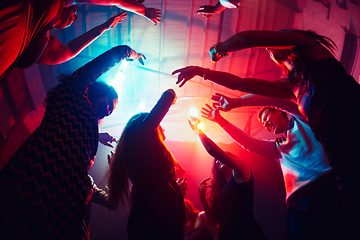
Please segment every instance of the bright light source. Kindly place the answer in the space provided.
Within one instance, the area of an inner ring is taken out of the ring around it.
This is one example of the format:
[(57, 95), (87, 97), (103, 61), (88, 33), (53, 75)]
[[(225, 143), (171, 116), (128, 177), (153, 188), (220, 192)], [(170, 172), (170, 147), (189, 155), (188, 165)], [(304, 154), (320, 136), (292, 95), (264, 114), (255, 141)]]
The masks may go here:
[(116, 92), (119, 94), (122, 92), (122, 83), (126, 81), (126, 75), (125, 73), (127, 68), (129, 64), (127, 61), (122, 61), (120, 64), (114, 79), (111, 80), (108, 84), (114, 87)]
[(190, 116), (193, 117), (199, 118), (197, 109), (194, 107), (190, 109)]
[(146, 111), (145, 110), (146, 99), (145, 101), (145, 99), (141, 99), (138, 106), (137, 111), (137, 113), (142, 112)]
[(197, 126), (197, 128), (203, 131), (204, 131), (205, 125), (203, 122), (200, 122)]

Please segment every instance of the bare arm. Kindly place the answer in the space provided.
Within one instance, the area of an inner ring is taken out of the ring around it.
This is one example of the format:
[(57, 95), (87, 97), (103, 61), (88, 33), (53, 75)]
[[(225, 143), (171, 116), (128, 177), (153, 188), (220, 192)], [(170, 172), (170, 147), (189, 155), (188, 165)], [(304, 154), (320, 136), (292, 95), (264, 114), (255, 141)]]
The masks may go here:
[(249, 167), (242, 161), (239, 158), (231, 156), (224, 151), (204, 133), (202, 130), (197, 128), (197, 126), (200, 120), (194, 118), (189, 121), (190, 126), (199, 137), (204, 147), (209, 154), (216, 159), (223, 163), (229, 167), (234, 170), (234, 177), (236, 182), (239, 183), (245, 182), (250, 179), (251, 173)]
[(72, 4), (82, 4), (86, 3), (100, 5), (112, 6), (116, 6), (127, 11), (132, 12), (145, 17), (146, 18), (150, 21), (155, 23), (155, 24), (161, 21), (161, 12), (159, 9), (151, 8), (146, 8), (141, 2), (134, 0), (74, 0)]
[(261, 155), (277, 159), (280, 158), (276, 146), (276, 142), (274, 141), (262, 140), (251, 137), (242, 130), (238, 128), (221, 116), (218, 109), (214, 109), (207, 104), (207, 108), (203, 108), (201, 114), (202, 112), (202, 117), (206, 118), (219, 124), (229, 135), (231, 137), (239, 144), (245, 149), (254, 153), (261, 154)]
[(314, 60), (333, 57), (331, 53), (315, 40), (303, 33), (299, 32), (281, 32), (277, 31), (255, 30), (245, 31), (237, 33), (232, 36), (226, 40), (221, 44), (218, 45), (218, 50), (222, 52), (230, 52), (242, 50), (248, 48), (256, 47), (269, 48), (273, 48), (290, 49), (294, 47), (302, 48), (304, 52), (305, 51), (311, 54)]
[(102, 34), (106, 31), (114, 27), (124, 19), (127, 15), (125, 12), (114, 16), (104, 23), (95, 27), (76, 38), (71, 41), (67, 44), (62, 43), (57, 40), (51, 36), (49, 42), (40, 58), (39, 57), (38, 63), (48, 65), (53, 65), (62, 63), (68, 61), (76, 56), (85, 48)]
[(254, 94), (248, 94), (239, 98), (231, 98), (225, 95), (217, 93), (210, 98), (214, 101), (213, 106), (223, 111), (229, 111), (234, 108), (252, 106), (266, 106), (275, 107), (290, 114), (295, 116), (303, 121), (306, 121), (299, 111), (298, 106), (295, 102), (278, 98), (274, 98), (262, 96)]
[(281, 98), (291, 100), (297, 99), (296, 98), (292, 91), (293, 85), (288, 79), (281, 79), (277, 81), (272, 81), (260, 79), (248, 78), (241, 78), (232, 74), (224, 72), (211, 70), (197, 66), (187, 66), (187, 67), (175, 70), (172, 75), (179, 73), (177, 83), (181, 87), (188, 81), (196, 76), (200, 76), (207, 80), (211, 80), (213, 82), (231, 89), (238, 90), (244, 92), (252, 93), (266, 96), (271, 97)]
[(171, 105), (175, 104), (176, 98), (176, 94), (174, 90), (172, 89), (167, 89), (162, 95), (156, 104), (145, 119), (143, 121), (144, 124), (142, 124), (146, 131), (154, 131), (158, 126), (167, 113)]

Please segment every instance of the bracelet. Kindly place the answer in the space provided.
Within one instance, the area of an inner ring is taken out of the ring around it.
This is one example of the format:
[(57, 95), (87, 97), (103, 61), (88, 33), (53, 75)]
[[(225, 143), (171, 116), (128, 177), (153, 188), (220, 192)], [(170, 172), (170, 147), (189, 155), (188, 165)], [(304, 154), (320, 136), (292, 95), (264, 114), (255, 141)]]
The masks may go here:
[(221, 56), (219, 57), (223, 58), (228, 56), (228, 53), (226, 52), (222, 52), (218, 50), (218, 45), (223, 43), (224, 42), (220, 41), (216, 43), (216, 45), (215, 43), (213, 47), (215, 51), (216, 55)]
[(204, 79), (202, 80), (207, 80), (206, 75), (207, 71), (211, 69), (207, 68), (205, 70), (202, 78)]

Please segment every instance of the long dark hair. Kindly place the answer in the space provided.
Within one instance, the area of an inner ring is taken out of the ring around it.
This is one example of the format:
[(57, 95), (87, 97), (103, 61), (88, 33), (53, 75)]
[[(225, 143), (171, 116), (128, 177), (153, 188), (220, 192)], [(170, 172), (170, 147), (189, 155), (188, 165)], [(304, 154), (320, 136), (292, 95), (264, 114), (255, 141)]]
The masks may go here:
[[(295, 48), (289, 49), (290, 53), (289, 57), (293, 63), (294, 67), (293, 71), (289, 72), (288, 73), (290, 79), (297, 79), (301, 78), (306, 74), (311, 62), (313, 61), (313, 57), (308, 53), (304, 51), (298, 47), (293, 47)], [(321, 45), (323, 46), (332, 53), (334, 54), (334, 50), (338, 49), (334, 41), (327, 37), (316, 33), (314, 31), (308, 30), (286, 29), (283, 30), (280, 31), (283, 32), (297, 32), (302, 33), (308, 36), (316, 41)]]
[[(133, 132), (137, 125), (147, 117), (148, 113), (139, 113), (131, 117), (124, 129), (116, 148), (115, 153), (110, 165), (107, 175), (107, 185), (109, 189), (108, 194), (108, 201), (110, 205), (115, 207), (115, 209), (119, 207), (119, 203), (124, 206), (129, 203), (131, 184), (132, 184), (130, 180), (131, 173), (127, 166), (127, 161), (136, 161), (136, 159), (133, 159), (133, 155), (134, 151), (138, 151), (129, 140)], [(157, 150), (158, 157), (170, 162), (169, 163), (171, 167), (170, 174), (174, 175), (174, 163), (175, 159), (167, 147), (164, 143), (160, 138), (159, 132), (157, 128), (157, 131), (154, 131), (151, 140), (154, 143), (151, 145), (156, 146)]]

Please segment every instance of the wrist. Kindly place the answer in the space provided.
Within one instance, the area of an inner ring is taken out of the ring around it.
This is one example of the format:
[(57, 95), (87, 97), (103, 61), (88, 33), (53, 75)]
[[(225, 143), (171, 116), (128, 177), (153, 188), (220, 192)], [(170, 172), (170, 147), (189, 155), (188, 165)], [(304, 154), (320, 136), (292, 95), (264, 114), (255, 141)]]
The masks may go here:
[(203, 80), (207, 80), (207, 78), (208, 80), (207, 75), (210, 70), (209, 68), (206, 68), (204, 71), (202, 76)]

